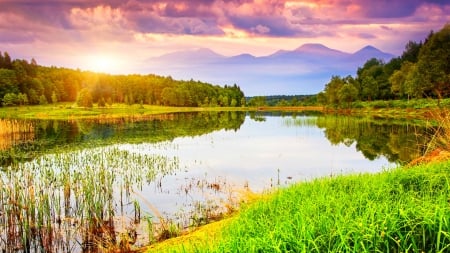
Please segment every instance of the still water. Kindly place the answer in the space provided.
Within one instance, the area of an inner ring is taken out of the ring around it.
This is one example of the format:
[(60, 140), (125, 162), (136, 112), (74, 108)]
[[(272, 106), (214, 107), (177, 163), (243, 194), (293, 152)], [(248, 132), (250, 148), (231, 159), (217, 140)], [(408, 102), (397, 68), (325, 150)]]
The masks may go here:
[[(51, 248), (67, 252), (85, 251), (100, 238), (108, 237), (111, 245), (120, 244), (121, 235), (130, 231), (137, 234), (137, 239), (128, 243), (140, 246), (155, 240), (157, 233), (147, 225), (159, 226), (166, 230), (169, 223), (179, 229), (206, 223), (208, 219), (237, 206), (241, 191), (261, 192), (320, 177), (326, 177), (349, 173), (374, 173), (409, 161), (420, 155), (427, 140), (427, 129), (408, 122), (394, 123), (388, 121), (313, 114), (299, 114), (223, 112), (160, 115), (147, 119), (88, 121), (0, 121), (2, 180), (0, 206), (5, 214), (15, 217), (19, 214), (28, 217), (26, 222), (3, 218), (0, 228), (3, 249), (15, 247), (26, 251), (34, 247), (37, 251), (50, 243), (44, 238), (54, 238), (55, 228), (59, 228), (59, 244), (52, 241)], [(24, 201), (11, 207), (10, 203)], [(45, 225), (33, 225), (41, 221)], [(107, 223), (109, 233), (104, 232)]]

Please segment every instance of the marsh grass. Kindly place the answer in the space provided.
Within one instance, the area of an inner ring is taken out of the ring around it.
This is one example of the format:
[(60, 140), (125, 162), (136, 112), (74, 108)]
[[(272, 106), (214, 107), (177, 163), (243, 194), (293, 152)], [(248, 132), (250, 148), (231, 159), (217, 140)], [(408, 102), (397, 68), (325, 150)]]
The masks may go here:
[[(177, 158), (170, 158), (159, 155), (147, 155), (132, 153), (114, 146), (104, 148), (90, 149), (69, 153), (60, 153), (42, 156), (29, 162), (13, 164), (3, 169), (0, 179), (0, 249), (7, 250), (20, 250), (24, 252), (60, 252), (91, 251), (103, 249), (110, 250), (130, 250), (136, 241), (136, 227), (131, 225), (141, 222), (141, 208), (139, 203), (131, 198), (131, 194), (134, 189), (140, 189), (146, 182), (153, 181), (157, 175), (165, 175), (179, 168)], [(117, 227), (116, 217), (127, 217), (130, 212), (135, 213), (129, 220), (128, 224), (121, 229)], [(117, 203), (117, 194), (123, 202)], [(128, 211), (123, 209), (133, 209)]]
[(433, 118), (435, 118), (438, 123), (437, 126), (432, 126), (432, 132), (431, 136), (432, 136), (431, 140), (428, 144), (426, 149), (426, 153), (432, 152), (434, 150), (438, 148), (448, 151), (450, 151), (450, 109), (443, 108), (433, 112)]

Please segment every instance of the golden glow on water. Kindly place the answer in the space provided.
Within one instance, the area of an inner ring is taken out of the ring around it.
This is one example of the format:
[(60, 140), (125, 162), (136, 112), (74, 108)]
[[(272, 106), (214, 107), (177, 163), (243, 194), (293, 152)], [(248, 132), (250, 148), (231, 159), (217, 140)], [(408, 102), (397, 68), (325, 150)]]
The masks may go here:
[(0, 120), (0, 150), (6, 150), (10, 148), (19, 142), (24, 141), (30, 141), (35, 138), (34, 125), (30, 122), (26, 122), (14, 120)]

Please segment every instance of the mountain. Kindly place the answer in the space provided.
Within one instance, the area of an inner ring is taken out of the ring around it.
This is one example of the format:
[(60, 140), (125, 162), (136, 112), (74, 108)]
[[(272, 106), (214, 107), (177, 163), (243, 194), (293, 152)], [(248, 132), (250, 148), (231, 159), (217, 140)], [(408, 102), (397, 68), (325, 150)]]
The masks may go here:
[(387, 53), (383, 52), (380, 50), (372, 46), (368, 45), (354, 53), (353, 55), (352, 53), (352, 58), (359, 59), (369, 59), (374, 57), (379, 59), (383, 59), (385, 61), (389, 60), (394, 57), (394, 55)]
[(172, 76), (178, 79), (195, 79), (220, 84), (238, 84), (247, 96), (262, 95), (293, 94), (314, 94), (320, 92), (333, 75), (347, 76), (356, 74), (356, 70), (371, 58), (383, 59), (387, 63), (394, 55), (386, 53), (372, 46), (364, 47), (354, 53), (349, 53), (330, 48), (323, 45), (310, 43), (302, 45), (294, 50), (280, 50), (270, 55), (257, 57), (250, 54), (244, 54), (228, 57), (219, 54), (207, 48), (201, 48), (193, 50), (180, 51), (163, 55), (159, 57), (148, 59), (148, 68), (143, 71)]
[(193, 50), (179, 51), (171, 53), (166, 54), (156, 58), (158, 60), (156, 61), (175, 62), (182, 62), (186, 63), (193, 62), (203, 62), (203, 63), (222, 60), (222, 59), (227, 58), (226, 57), (215, 52), (207, 48), (199, 48)]

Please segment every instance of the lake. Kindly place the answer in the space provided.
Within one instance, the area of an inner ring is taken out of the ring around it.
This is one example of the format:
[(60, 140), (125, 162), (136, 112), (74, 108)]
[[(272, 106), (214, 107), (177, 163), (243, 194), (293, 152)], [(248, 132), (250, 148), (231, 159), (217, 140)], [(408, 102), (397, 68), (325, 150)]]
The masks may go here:
[(330, 177), (348, 173), (373, 173), (408, 162), (422, 154), (431, 135), (430, 130), (414, 122), (326, 115), (318, 113), (244, 112), (200, 112), (196, 113), (175, 113), (142, 118), (60, 121), (14, 120), (0, 120), (0, 162), (2, 170), (0, 196), (1, 221), (0, 228), (0, 248), (36, 251), (43, 249), (65, 252), (95, 251), (102, 247), (128, 247), (145, 245), (159, 239), (170, 237), (191, 226), (202, 225), (238, 208), (241, 198), (249, 191), (259, 193), (320, 177)]

